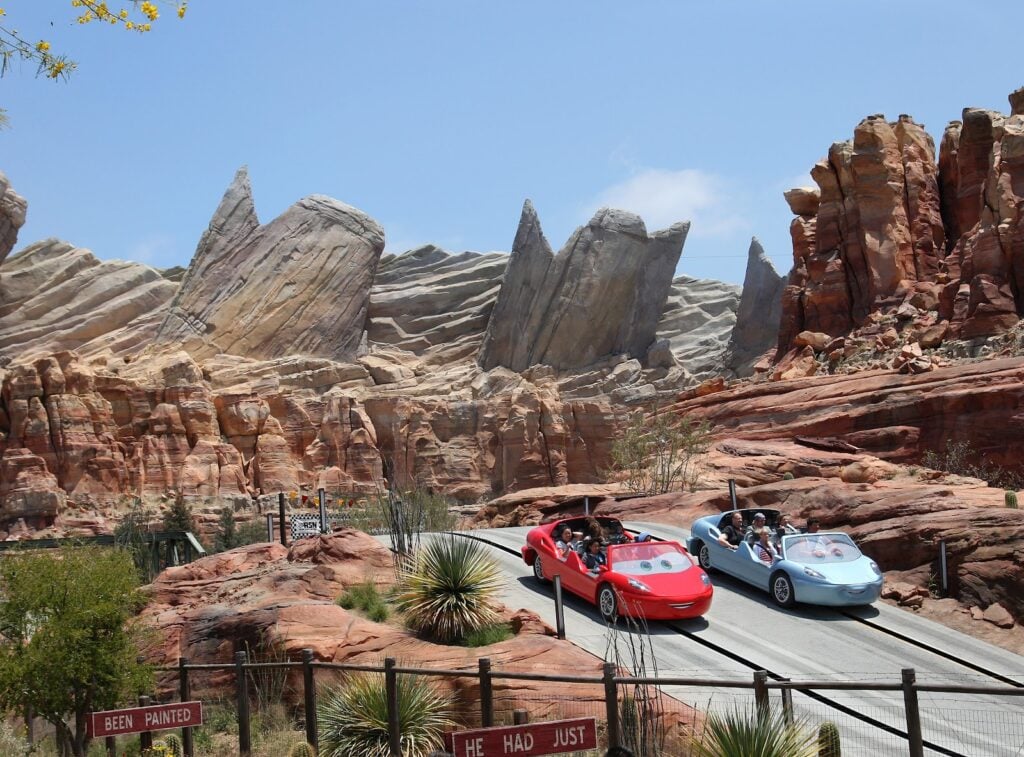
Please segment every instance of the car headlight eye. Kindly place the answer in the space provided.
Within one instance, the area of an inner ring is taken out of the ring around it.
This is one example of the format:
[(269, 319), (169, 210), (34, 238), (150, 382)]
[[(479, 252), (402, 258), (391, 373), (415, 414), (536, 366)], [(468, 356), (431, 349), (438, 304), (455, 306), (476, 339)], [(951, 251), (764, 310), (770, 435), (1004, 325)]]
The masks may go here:
[(710, 586), (711, 582), (709, 576), (705, 573), (704, 572), (701, 576), (702, 583), (706, 586)]
[(631, 587), (640, 591), (646, 592), (650, 592), (651, 590), (647, 585), (640, 581), (634, 578), (629, 578), (628, 582)]
[(825, 579), (825, 576), (819, 572), (809, 567), (804, 567), (803, 569), (805, 574), (813, 578), (820, 579)]
[(870, 561), (870, 566), (874, 573), (879, 576), (882, 576), (882, 572), (876, 562)]

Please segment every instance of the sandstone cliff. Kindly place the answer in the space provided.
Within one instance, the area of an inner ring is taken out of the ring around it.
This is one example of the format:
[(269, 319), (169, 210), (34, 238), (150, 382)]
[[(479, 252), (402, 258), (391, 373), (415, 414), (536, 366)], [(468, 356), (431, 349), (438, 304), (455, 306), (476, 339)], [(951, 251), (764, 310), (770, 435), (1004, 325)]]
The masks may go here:
[(223, 353), (273, 359), (290, 353), (347, 360), (357, 354), (364, 329), (374, 271), (384, 245), (384, 230), (363, 212), (325, 196), (312, 196), (299, 201), (271, 223), (258, 226), (247, 174), (243, 168), (230, 186), (199, 244), (176, 297), (156, 336), (157, 344), (179, 344), (198, 358)]
[(962, 120), (950, 123), (943, 136), (937, 162), (932, 138), (907, 115), (891, 123), (879, 115), (868, 117), (856, 127), (852, 141), (833, 144), (827, 156), (810, 171), (819, 188), (788, 191), (785, 196), (796, 217), (791, 224), (795, 261), (783, 297), (778, 358), (799, 347), (797, 336), (804, 331), (838, 337), (867, 324), (874, 313), (895, 313), (919, 332), (942, 323), (944, 339), (971, 339), (1005, 332), (1016, 324), (1024, 307), (1024, 229), (1020, 208), (1024, 190), (1024, 121), (1018, 92), (1010, 97), (1013, 112), (1008, 116), (976, 108), (965, 108)]
[(560, 370), (586, 367), (609, 355), (624, 354), (631, 358), (644, 358), (653, 340), (689, 226), (683, 222), (649, 237), (641, 218), (626, 212), (600, 209), (586, 226), (579, 228), (556, 256), (552, 253), (531, 203), (525, 203), (505, 276), (480, 350), (479, 363), (486, 370), (500, 365), (519, 372), (539, 363)]

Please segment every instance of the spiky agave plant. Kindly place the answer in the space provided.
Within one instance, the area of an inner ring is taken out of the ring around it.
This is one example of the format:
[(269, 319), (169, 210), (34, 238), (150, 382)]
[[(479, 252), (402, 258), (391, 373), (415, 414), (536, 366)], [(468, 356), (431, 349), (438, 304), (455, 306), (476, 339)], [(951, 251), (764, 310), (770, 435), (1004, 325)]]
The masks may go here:
[[(389, 757), (387, 696), (384, 677), (379, 674), (352, 675), (341, 685), (322, 696), (318, 705), (319, 757)], [(401, 754), (405, 757), (421, 757), (443, 746), (443, 732), (455, 726), (449, 715), (450, 702), (435, 691), (426, 678), (398, 675), (397, 680)]]
[(818, 751), (817, 733), (799, 719), (791, 723), (782, 711), (735, 708), (722, 713), (710, 712), (705, 721), (702, 737), (692, 744), (693, 757), (817, 757)]
[(498, 567), (483, 545), (472, 540), (450, 535), (432, 539), (423, 545), (410, 565), (400, 573), (395, 599), (398, 608), (405, 613), (406, 622), (411, 630), (440, 643), (453, 643), (463, 640), (467, 634), (497, 622), (499, 618), (493, 607), (500, 585)]

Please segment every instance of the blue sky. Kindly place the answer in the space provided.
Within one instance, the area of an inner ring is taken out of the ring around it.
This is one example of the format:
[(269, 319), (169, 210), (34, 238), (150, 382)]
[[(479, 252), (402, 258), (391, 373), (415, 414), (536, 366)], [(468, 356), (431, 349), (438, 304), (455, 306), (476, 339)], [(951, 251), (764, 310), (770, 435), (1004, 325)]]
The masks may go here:
[(186, 264), (236, 168), (249, 165), (259, 217), (265, 223), (306, 194), (325, 193), (366, 211), (386, 228), (389, 252), (431, 242), (452, 250), (509, 250), (524, 198), (532, 199), (555, 249), (602, 203), (634, 210), (654, 229), (682, 219), (694, 222), (679, 265), (681, 273), (741, 283), (750, 236), (758, 237), (782, 274), (792, 263), (784, 188), (810, 182), (807, 170), (866, 115), (910, 113), (935, 136), (968, 105), (1008, 111), (1006, 95), (1024, 82), (1015, 35), (1024, 25), (1024, 3), (892, 0), (743, 2), (556, 0), (391, 2), (191, 0), (185, 21), (176, 21), (169, 6), (150, 35), (95, 25), (77, 27), (69, 0), (2, 0), (9, 25), (31, 40), (44, 38), (80, 64), (66, 84), (34, 78), (34, 67), (16, 65), (0, 82), (0, 107), (7, 108), (12, 127), (0, 133), (0, 168), (30, 204), (18, 246), (52, 235), (90, 249), (100, 257), (138, 260), (160, 267)]

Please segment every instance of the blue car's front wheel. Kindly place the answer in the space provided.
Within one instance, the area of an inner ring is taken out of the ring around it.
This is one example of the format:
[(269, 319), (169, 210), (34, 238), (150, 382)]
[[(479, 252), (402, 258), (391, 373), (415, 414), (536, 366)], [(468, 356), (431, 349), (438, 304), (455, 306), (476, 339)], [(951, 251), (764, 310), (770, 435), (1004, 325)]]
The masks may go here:
[(786, 608), (794, 607), (796, 601), (793, 585), (791, 580), (786, 573), (779, 571), (772, 575), (770, 582), (770, 592), (775, 602), (780, 606)]

